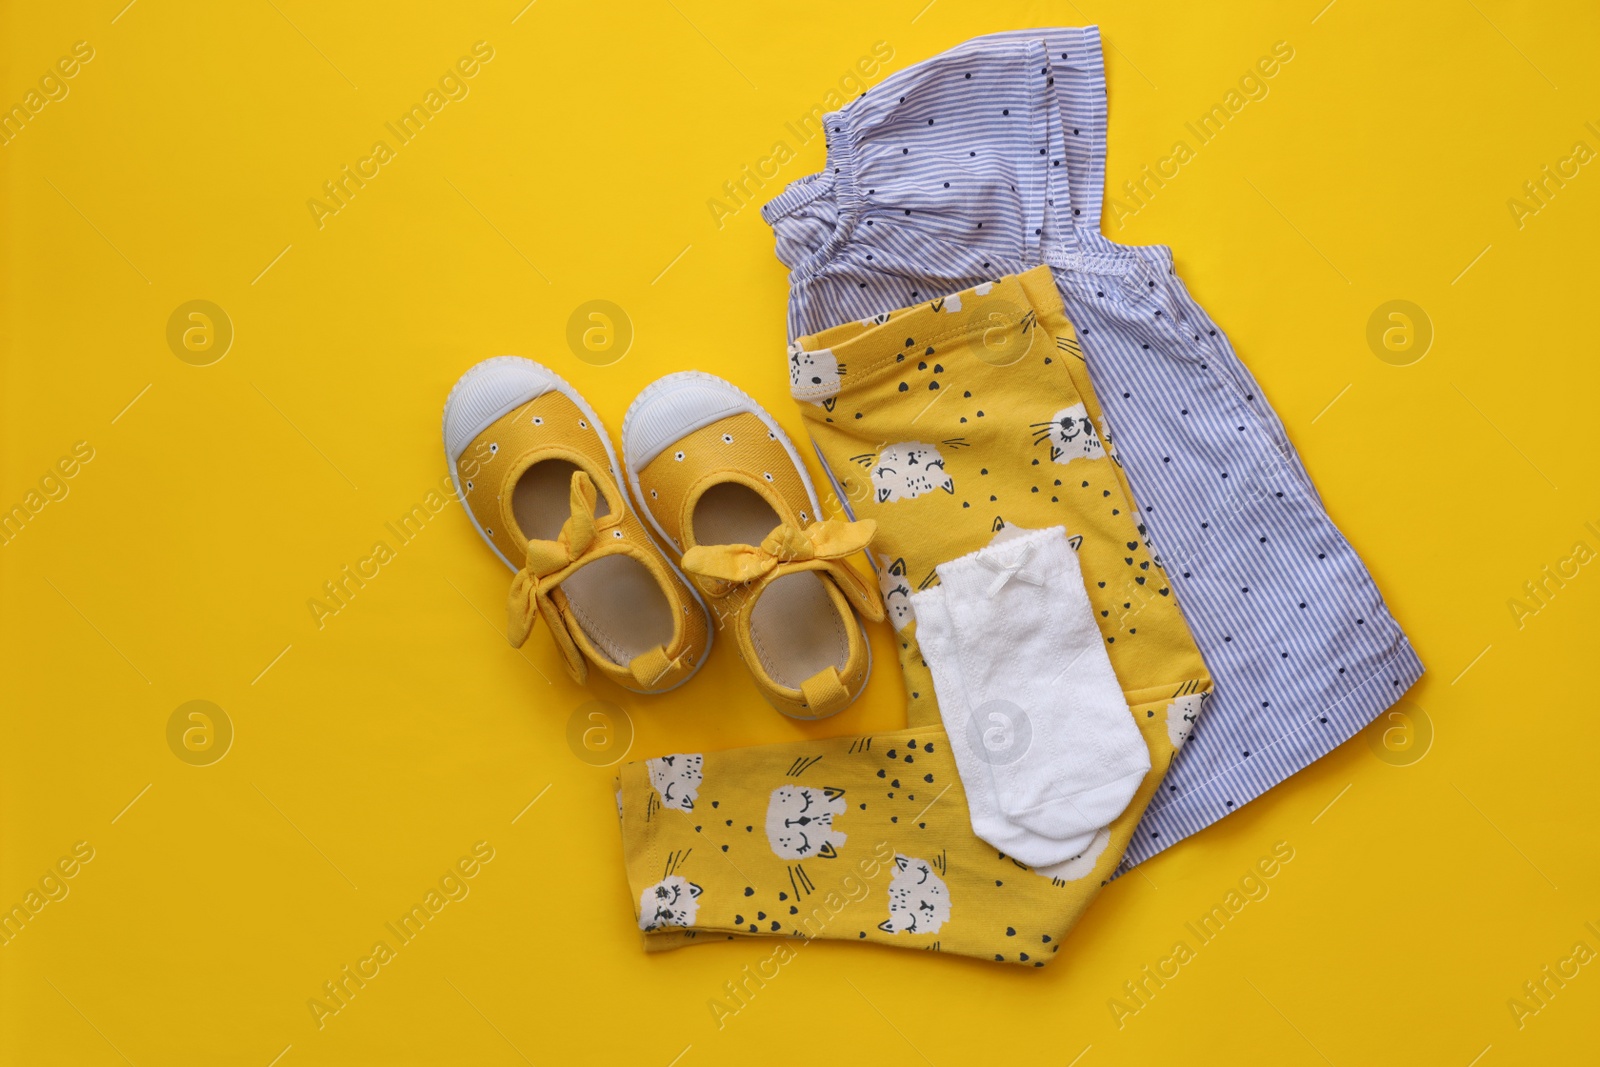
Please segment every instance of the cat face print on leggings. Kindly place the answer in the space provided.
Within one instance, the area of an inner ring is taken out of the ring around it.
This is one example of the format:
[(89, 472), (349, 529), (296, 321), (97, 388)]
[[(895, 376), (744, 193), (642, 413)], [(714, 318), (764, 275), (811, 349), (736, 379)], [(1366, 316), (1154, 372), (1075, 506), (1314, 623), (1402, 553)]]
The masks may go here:
[[(946, 296), (937, 298), (929, 302), (928, 306), (931, 311), (950, 313), (963, 311), (963, 301), (960, 293), (953, 293)], [(978, 296), (985, 296), (995, 287), (993, 282), (983, 282), (973, 287), (972, 292)]]
[(1195, 724), (1202, 709), (1203, 702), (1209, 694), (1205, 693), (1197, 693), (1180, 697), (1168, 705), (1166, 724), (1170, 741), (1175, 749), (1181, 748), (1193, 731)]
[(790, 386), (793, 396), (821, 404), (828, 412), (833, 410), (835, 397), (839, 391), (844, 368), (827, 348), (808, 352), (792, 342), (788, 348)]
[(786, 859), (835, 858), (837, 847), (845, 843), (848, 835), (834, 828), (834, 818), (845, 813), (846, 805), (843, 799), (843, 790), (795, 785), (785, 785), (774, 790), (770, 797), (766, 819), (766, 831), (770, 846), (776, 855)]
[(869, 465), (876, 500), (879, 504), (912, 499), (934, 492), (954, 493), (954, 482), (945, 469), (944, 458), (936, 446), (918, 441), (889, 444), (874, 459), (871, 455), (854, 458)]
[(650, 780), (660, 797), (662, 807), (687, 812), (693, 811), (698, 788), (703, 780), (702, 770), (704, 759), (703, 754), (675, 754), (646, 761)]
[(1078, 458), (1099, 459), (1105, 454), (1105, 448), (1097, 431), (1089, 418), (1084, 404), (1080, 402), (1056, 412), (1049, 422), (1032, 424), (1034, 445), (1047, 444), (1051, 461), (1061, 464), (1067, 464)]
[(661, 881), (643, 889), (640, 900), (639, 923), (641, 930), (648, 932), (668, 927), (691, 927), (696, 920), (702, 887), (678, 875), (670, 875)]
[(897, 632), (902, 630), (914, 619), (910, 600), (912, 588), (907, 576), (906, 564), (903, 558), (890, 559), (885, 556), (878, 556), (880, 564), (878, 572), (880, 590), (889, 620)]
[(1057, 864), (1033, 868), (1033, 873), (1063, 883), (1067, 883), (1083, 879), (1092, 873), (1110, 842), (1110, 831), (1108, 827), (1099, 830), (1084, 851)]
[(928, 861), (897, 854), (894, 861), (896, 870), (889, 887), (889, 918), (879, 923), (879, 929), (889, 933), (908, 933), (935, 934), (951, 916), (951, 902), (947, 885)]

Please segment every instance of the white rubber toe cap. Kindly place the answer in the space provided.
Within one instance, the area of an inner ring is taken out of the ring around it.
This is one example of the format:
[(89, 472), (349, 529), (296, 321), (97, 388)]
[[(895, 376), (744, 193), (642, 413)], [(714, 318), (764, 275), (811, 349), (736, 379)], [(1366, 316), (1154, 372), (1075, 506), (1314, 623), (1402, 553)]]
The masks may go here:
[(674, 442), (725, 417), (742, 412), (759, 412), (758, 408), (748, 396), (729, 383), (708, 374), (691, 371), (672, 374), (657, 380), (640, 393), (628, 410), (622, 430), (624, 462), (630, 471), (640, 471)]
[(443, 439), (449, 465), (453, 472), (460, 456), (476, 437), (505, 414), (559, 386), (560, 379), (545, 367), (521, 357), (502, 356), (485, 360), (472, 367), (460, 378), (447, 399), (443, 415)]

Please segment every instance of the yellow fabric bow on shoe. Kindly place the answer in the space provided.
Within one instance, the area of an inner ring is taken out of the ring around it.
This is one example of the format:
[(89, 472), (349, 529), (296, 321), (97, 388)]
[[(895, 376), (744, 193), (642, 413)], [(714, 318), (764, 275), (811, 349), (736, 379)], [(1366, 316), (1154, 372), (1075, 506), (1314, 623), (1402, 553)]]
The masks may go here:
[(524, 567), (513, 579), (508, 600), (508, 639), (515, 648), (525, 644), (538, 616), (543, 616), (562, 653), (569, 674), (581, 685), (587, 678), (586, 664), (551, 594), (596, 542), (598, 493), (589, 475), (580, 469), (572, 474), (570, 494), (571, 515), (564, 523), (556, 540), (528, 539)]
[(876, 622), (884, 618), (883, 608), (877, 597), (855, 571), (840, 561), (865, 549), (876, 533), (875, 520), (846, 521), (829, 519), (813, 523), (802, 530), (788, 523), (777, 525), (760, 545), (706, 545), (691, 547), (681, 559), (685, 571), (714, 582), (728, 583), (723, 588), (711, 590), (713, 596), (726, 596), (735, 588), (759, 582), (782, 571), (805, 569), (825, 570), (846, 595), (855, 601), (863, 616)]

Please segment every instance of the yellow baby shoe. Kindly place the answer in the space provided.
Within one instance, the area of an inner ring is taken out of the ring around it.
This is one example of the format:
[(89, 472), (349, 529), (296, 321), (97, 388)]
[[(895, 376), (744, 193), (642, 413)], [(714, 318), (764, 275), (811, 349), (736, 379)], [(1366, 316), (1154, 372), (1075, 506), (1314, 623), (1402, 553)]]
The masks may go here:
[(508, 637), (514, 646), (523, 645), (538, 616), (544, 619), (575, 682), (585, 683), (589, 664), (624, 688), (644, 694), (674, 689), (698, 669), (710, 649), (711, 634), (705, 603), (650, 537), (628, 501), (610, 440), (592, 408), (570, 385), (547, 368), (526, 359), (506, 356), (483, 361), (466, 372), (450, 393), (443, 414), (443, 440), (456, 488), (477, 530), (516, 575), (510, 589)]
[(866, 547), (876, 529), (873, 521), (822, 520), (815, 491), (794, 446), (771, 416), (738, 388), (709, 374), (685, 372), (666, 376), (647, 387), (628, 408), (622, 431), (624, 463), (635, 496), (662, 539), (682, 553), (682, 567), (713, 602), (719, 626), (731, 626), (746, 664), (768, 701), (788, 716), (810, 720), (832, 715), (851, 703), (863, 689), (870, 672), (870, 651), (857, 614), (876, 621), (885, 617), (876, 591), (843, 561)]

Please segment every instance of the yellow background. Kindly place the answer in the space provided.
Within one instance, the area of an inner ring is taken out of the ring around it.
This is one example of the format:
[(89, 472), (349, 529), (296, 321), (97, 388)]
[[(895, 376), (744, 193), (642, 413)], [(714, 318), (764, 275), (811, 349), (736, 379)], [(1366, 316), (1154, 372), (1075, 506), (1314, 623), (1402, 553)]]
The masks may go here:
[[(5, 4), (0, 102), (17, 102), (80, 39), (95, 56), (0, 154), (4, 180), (4, 392), (0, 428), (0, 508), (19, 503), (79, 440), (95, 455), (0, 553), (4, 682), (0, 904), (9, 910), (80, 840), (95, 856), (0, 954), (0, 1059), (9, 1064), (680, 1063), (1198, 1062), (1512, 1064), (1592, 1059), (1600, 1015), (1600, 965), (1591, 962), (1520, 1026), (1507, 1002), (1582, 942), (1600, 952), (1593, 683), (1600, 566), (1585, 565), (1519, 626), (1507, 602), (1600, 529), (1593, 314), (1600, 169), (1591, 162), (1520, 226), (1506, 203), (1600, 127), (1593, 5), (1321, 0), (1231, 6), (966, 2), (715, 4), (705, 1), (372, 4), (97, 2)], [(719, 1029), (708, 1003), (771, 947), (729, 943), (647, 958), (639, 949), (621, 866), (608, 771), (583, 763), (566, 742), (568, 717), (587, 700), (612, 701), (633, 724), (632, 758), (897, 724), (902, 700), (886, 629), (873, 630), (879, 669), (863, 702), (819, 727), (782, 721), (759, 698), (726, 642), (691, 684), (663, 699), (570, 684), (541, 634), (518, 654), (500, 636), (508, 576), (452, 504), (402, 547), (385, 528), (440, 483), (439, 408), (452, 381), (479, 358), (510, 352), (547, 362), (582, 389), (615, 431), (633, 393), (661, 373), (695, 367), (733, 378), (800, 433), (781, 370), (785, 277), (753, 204), (716, 225), (706, 202), (784, 139), (799, 153), (755, 199), (822, 165), (822, 147), (785, 131), (881, 40), (897, 70), (984, 31), (1057, 23), (1102, 25), (1110, 71), (1110, 184), (1138, 177), (1280, 40), (1296, 57), (1115, 236), (1174, 246), (1180, 270), (1265, 386), (1333, 511), (1430, 667), (1385, 741), (1365, 734), (1230, 818), (1115, 882), (1045, 971), (835, 944), (808, 945)], [(496, 850), (470, 887), (320, 1030), (307, 1005), (479, 840)], [(495, 51), (469, 86), (320, 230), (306, 204), (481, 39)], [(1135, 1015), (1116, 1021), (1108, 1002), (1158, 960), (1280, 840), (1295, 858)], [(168, 316), (192, 298), (223, 307), (237, 334), (224, 359), (202, 368), (179, 361), (165, 342)], [(1423, 307), (1436, 332), (1428, 355), (1408, 367), (1381, 362), (1365, 340), (1372, 310), (1397, 297)], [(592, 367), (567, 348), (567, 316), (591, 298), (617, 302), (636, 329), (624, 359)], [(237, 732), (221, 762), (191, 767), (167, 746), (168, 718), (194, 698), (219, 704)], [(319, 630), (306, 602), (382, 538), (397, 556)]]

